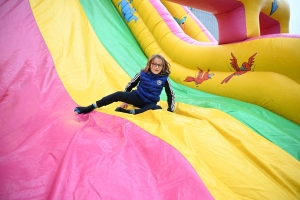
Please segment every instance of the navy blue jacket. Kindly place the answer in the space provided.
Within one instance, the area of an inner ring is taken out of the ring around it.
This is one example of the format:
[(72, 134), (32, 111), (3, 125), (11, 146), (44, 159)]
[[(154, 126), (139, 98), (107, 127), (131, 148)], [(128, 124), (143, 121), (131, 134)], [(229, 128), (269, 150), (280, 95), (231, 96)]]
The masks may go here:
[(133, 88), (137, 86), (137, 90), (135, 91), (141, 98), (145, 103), (153, 104), (157, 104), (157, 103), (160, 99), (160, 95), (163, 88), (165, 88), (165, 91), (167, 95), (168, 108), (168, 112), (169, 111), (173, 112), (175, 108), (175, 96), (168, 78), (169, 74), (161, 75), (156, 75), (151, 72), (147, 72), (147, 73), (142, 70), (138, 73), (135, 76), (127, 85), (125, 89), (125, 91), (130, 92)]

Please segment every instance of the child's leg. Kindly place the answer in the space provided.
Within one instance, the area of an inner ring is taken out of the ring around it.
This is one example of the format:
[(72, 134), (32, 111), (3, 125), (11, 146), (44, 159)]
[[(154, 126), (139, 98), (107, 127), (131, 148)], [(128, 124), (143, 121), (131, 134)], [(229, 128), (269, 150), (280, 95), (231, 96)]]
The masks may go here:
[(145, 106), (139, 109), (135, 109), (133, 114), (139, 114), (144, 112), (148, 110), (151, 110), (162, 109), (162, 107), (158, 105), (149, 105)]
[(114, 102), (118, 102), (118, 101), (127, 103), (133, 105), (137, 106), (141, 104), (142, 101), (138, 95), (134, 92), (116, 92), (114, 93), (102, 98), (102, 99), (97, 101), (96, 103), (97, 107), (100, 107), (108, 105)]
[(93, 103), (93, 104), (86, 107), (76, 107), (74, 110), (75, 113), (78, 114), (84, 114), (88, 113), (92, 111), (97, 107), (95, 103)]
[(94, 110), (95, 108), (105, 106), (110, 104), (114, 102), (119, 102), (117, 101), (125, 102), (129, 104), (136, 105), (138, 106), (142, 101), (138, 95), (136, 93), (132, 92), (116, 92), (114, 93), (104, 97), (91, 105), (86, 107), (76, 107), (74, 110), (75, 113), (79, 114), (83, 114), (88, 113)]
[(115, 110), (115, 111), (120, 112), (121, 112), (129, 114), (135, 114), (134, 111), (135, 110), (129, 110), (119, 107), (118, 106)]

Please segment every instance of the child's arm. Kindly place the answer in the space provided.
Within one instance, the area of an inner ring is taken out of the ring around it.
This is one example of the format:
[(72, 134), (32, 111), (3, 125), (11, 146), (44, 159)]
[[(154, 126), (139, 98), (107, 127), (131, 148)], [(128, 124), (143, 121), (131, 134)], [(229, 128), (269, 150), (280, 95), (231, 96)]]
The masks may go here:
[(130, 92), (134, 87), (136, 87), (140, 80), (140, 73), (141, 72), (137, 73), (133, 79), (126, 85), (125, 90), (126, 92)]
[[(133, 79), (126, 85), (125, 90), (126, 92), (130, 92), (134, 87), (136, 87), (140, 80), (140, 73), (141, 72), (137, 73)], [(123, 101), (120, 105), (121, 108), (126, 109), (128, 106), (128, 104), (124, 102)]]
[(175, 94), (173, 90), (172, 89), (169, 79), (167, 79), (167, 81), (165, 83), (164, 88), (165, 86), (165, 91), (167, 95), (168, 108), (167, 110), (171, 112), (174, 112), (175, 108)]

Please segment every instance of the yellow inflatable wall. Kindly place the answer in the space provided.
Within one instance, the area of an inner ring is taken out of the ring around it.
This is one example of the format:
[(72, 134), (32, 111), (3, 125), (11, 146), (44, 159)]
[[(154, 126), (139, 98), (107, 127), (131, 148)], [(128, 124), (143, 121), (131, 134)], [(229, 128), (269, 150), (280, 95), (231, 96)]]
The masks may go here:
[[(247, 102), (263, 107), (288, 119), (300, 125), (300, 72), (299, 68), (300, 60), (300, 52), (298, 49), (300, 45), (300, 36), (296, 36), (287, 34), (280, 34), (247, 39), (245, 41), (219, 45), (208, 42), (198, 42), (189, 43), (178, 38), (163, 19), (157, 9), (158, 2), (153, 1), (132, 0), (131, 5), (136, 11), (135, 15), (138, 19), (137, 22), (132, 21), (128, 23), (129, 27), (147, 56), (157, 53), (163, 54), (172, 63), (172, 71), (171, 75), (172, 79), (184, 85), (200, 90), (214, 94)], [(192, 18), (188, 17), (185, 24), (189, 29), (200, 30), (197, 27), (193, 28), (194, 23)], [(186, 11), (182, 9), (176, 8), (176, 12), (178, 16), (183, 16)], [(118, 6), (118, 0), (113, 0), (116, 7), (120, 10)], [(230, 29), (230, 23), (227, 28)], [(156, 2), (155, 7), (153, 2)]]

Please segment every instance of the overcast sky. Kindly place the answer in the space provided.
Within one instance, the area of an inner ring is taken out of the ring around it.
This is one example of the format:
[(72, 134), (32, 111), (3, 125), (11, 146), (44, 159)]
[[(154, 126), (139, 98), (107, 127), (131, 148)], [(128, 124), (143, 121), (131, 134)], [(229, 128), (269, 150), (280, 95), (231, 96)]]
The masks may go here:
[(296, 34), (300, 34), (300, 0), (288, 0), (290, 7), (290, 33)]

